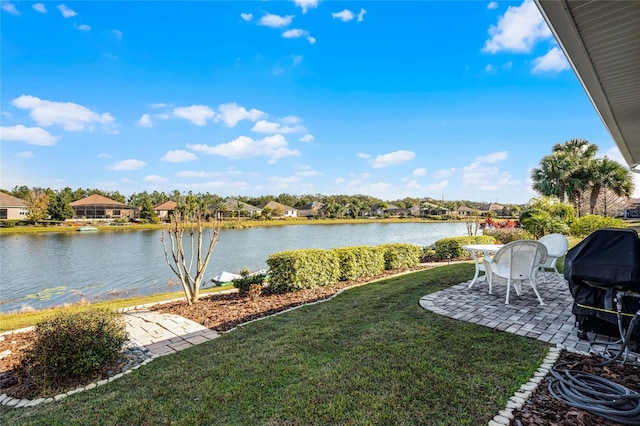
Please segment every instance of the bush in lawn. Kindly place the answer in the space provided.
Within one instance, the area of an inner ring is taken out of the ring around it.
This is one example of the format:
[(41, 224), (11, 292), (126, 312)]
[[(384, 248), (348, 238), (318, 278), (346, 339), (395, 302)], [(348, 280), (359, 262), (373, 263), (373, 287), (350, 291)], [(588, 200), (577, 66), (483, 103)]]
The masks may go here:
[(26, 369), (35, 383), (45, 389), (52, 390), (69, 382), (93, 378), (119, 356), (127, 337), (124, 321), (121, 314), (105, 309), (91, 309), (86, 311), (73, 313), (60, 313), (37, 324), (35, 328), (35, 340), (31, 349), (26, 353), (22, 367)]
[(443, 238), (434, 243), (434, 247), (437, 259), (442, 260), (456, 259), (468, 255), (468, 252), (462, 249), (462, 246), (472, 244), (495, 244), (496, 240), (493, 236), (484, 235), (480, 236), (468, 236)]
[(513, 241), (520, 240), (530, 239), (534, 239), (532, 234), (528, 231), (524, 229), (520, 228), (491, 228), (483, 230), (483, 235), (488, 236), (494, 237), (496, 241), (502, 244), (506, 244)]
[(350, 247), (344, 247), (332, 249), (338, 258), (340, 266), (340, 272), (339, 281), (346, 281), (353, 280), (364, 277), (373, 276), (384, 271), (385, 267), (384, 251), (376, 247), (364, 246), (354, 246)]
[(384, 252), (385, 269), (388, 270), (416, 266), (420, 263), (421, 248), (417, 245), (401, 243), (395, 243), (391, 244), (384, 244), (376, 246)]
[(270, 255), (266, 262), (269, 267), (269, 289), (276, 292), (286, 292), (319, 287), (336, 283), (340, 275), (340, 264), (336, 253), (331, 250), (309, 249), (293, 250), (280, 252)]
[(596, 215), (587, 215), (576, 219), (571, 225), (571, 235), (578, 237), (584, 237), (596, 230), (606, 228), (626, 228), (627, 224), (623, 220), (609, 217), (604, 217)]
[(232, 282), (235, 288), (244, 293), (248, 293), (253, 285), (258, 285), (262, 287), (266, 278), (266, 274), (260, 273), (253, 274), (249, 274), (249, 271), (243, 269), (239, 274), (243, 277), (232, 280)]

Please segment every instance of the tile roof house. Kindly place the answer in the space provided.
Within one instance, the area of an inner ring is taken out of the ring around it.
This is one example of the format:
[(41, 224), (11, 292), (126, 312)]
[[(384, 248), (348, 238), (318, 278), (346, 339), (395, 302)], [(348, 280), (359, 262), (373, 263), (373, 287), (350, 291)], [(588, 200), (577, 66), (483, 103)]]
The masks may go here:
[(640, 198), (631, 198), (627, 206), (624, 210), (623, 214), (624, 218), (640, 218)]
[(298, 217), (315, 217), (321, 215), (321, 210), (324, 204), (318, 201), (313, 201), (302, 208), (298, 210)]
[(29, 205), (26, 201), (0, 191), (0, 220), (18, 220), (25, 219), (29, 213)]
[(258, 216), (262, 213), (262, 209), (258, 207), (243, 202), (236, 199), (231, 198), (227, 198), (224, 203), (227, 207), (230, 212), (236, 212), (240, 211), (242, 214), (242, 216)]
[(272, 212), (272, 216), (277, 217), (298, 217), (298, 210), (292, 207), (284, 205), (275, 201), (271, 201), (261, 208), (263, 209), (270, 208)]
[(484, 204), (479, 207), (479, 209), (481, 213), (492, 212), (499, 214), (504, 210), (504, 206), (499, 204), (491, 203), (493, 204)]
[(119, 202), (97, 194), (94, 194), (84, 198), (70, 203), (74, 211), (74, 219), (106, 219), (133, 218), (137, 217), (139, 209)]
[(169, 200), (163, 203), (157, 204), (154, 209), (159, 218), (164, 221), (168, 221), (171, 215), (177, 206), (177, 202)]

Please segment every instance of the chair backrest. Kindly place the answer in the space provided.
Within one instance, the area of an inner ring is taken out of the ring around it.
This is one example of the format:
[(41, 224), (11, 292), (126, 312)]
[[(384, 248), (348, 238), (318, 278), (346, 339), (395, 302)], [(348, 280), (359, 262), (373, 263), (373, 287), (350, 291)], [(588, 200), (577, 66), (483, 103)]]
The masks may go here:
[(528, 279), (536, 272), (538, 268), (547, 258), (547, 250), (544, 244), (538, 241), (532, 240), (518, 240), (506, 244), (496, 252), (491, 262), (501, 268), (508, 268), (511, 279)]
[(547, 248), (548, 256), (558, 258), (563, 256), (567, 252), (569, 244), (568, 239), (564, 235), (557, 233), (549, 234), (542, 237), (537, 241), (541, 242)]

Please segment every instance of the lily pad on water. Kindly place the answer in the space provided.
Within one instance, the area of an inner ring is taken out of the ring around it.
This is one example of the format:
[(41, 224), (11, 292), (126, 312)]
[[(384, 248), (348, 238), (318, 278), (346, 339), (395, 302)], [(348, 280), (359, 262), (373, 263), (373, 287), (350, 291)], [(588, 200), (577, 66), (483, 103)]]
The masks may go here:
[(39, 292), (26, 295), (21, 300), (49, 300), (51, 297), (63, 294), (66, 292), (67, 288), (66, 286), (56, 286), (58, 287), (47, 288), (40, 291)]

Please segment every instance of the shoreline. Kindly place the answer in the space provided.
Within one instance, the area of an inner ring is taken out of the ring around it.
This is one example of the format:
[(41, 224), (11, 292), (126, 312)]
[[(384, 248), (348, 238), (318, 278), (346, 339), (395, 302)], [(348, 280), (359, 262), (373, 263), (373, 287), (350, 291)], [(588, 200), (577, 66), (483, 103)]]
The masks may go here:
[[(221, 229), (242, 229), (246, 228), (280, 226), (295, 225), (333, 225), (356, 224), (381, 223), (435, 223), (464, 222), (466, 218), (441, 220), (427, 219), (411, 217), (412, 218), (386, 218), (364, 219), (308, 219), (304, 218), (290, 219), (254, 220), (250, 219), (242, 220), (228, 220), (220, 221)], [(64, 225), (60, 226), (19, 226), (8, 228), (0, 227), (0, 236), (5, 235), (27, 234), (50, 233), (68, 233), (77, 232), (78, 227), (71, 225)], [(100, 223), (93, 223), (87, 220), (87, 224), (98, 227), (99, 231), (118, 232), (122, 231), (159, 230), (166, 229), (167, 224), (128, 224), (124, 226), (120, 225), (100, 225)], [(206, 225), (211, 226), (211, 221)]]

